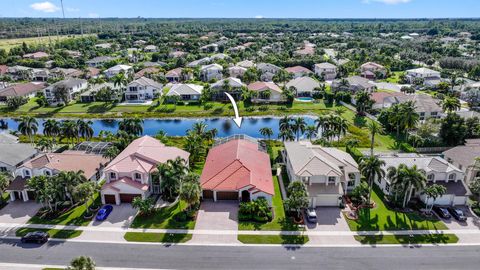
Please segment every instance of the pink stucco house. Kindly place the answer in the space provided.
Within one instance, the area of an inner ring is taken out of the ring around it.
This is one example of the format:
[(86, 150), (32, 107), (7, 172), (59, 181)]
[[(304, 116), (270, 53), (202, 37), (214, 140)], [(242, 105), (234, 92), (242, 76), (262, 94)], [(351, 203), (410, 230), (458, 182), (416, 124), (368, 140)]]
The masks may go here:
[(189, 153), (176, 147), (168, 147), (156, 139), (149, 136), (145, 136), (135, 140), (124, 150), (104, 169), (106, 181), (101, 190), (101, 198), (103, 204), (111, 204), (130, 203), (136, 197), (147, 198), (151, 193), (156, 194), (160, 193), (159, 183), (152, 184), (152, 173), (157, 170), (157, 165), (161, 163), (165, 163), (169, 160), (173, 160), (179, 157), (184, 159), (188, 165)]

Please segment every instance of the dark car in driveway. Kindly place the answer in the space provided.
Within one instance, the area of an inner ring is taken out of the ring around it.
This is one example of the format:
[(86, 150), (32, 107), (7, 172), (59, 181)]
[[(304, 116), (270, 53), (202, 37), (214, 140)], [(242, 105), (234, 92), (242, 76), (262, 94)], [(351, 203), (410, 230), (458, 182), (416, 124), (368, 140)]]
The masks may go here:
[(457, 208), (453, 207), (448, 207), (448, 211), (451, 215), (452, 216), (458, 221), (464, 222), (468, 219), (467, 218), (463, 211)]
[(113, 206), (111, 205), (105, 205), (97, 212), (96, 219), (98, 221), (104, 221), (112, 211), (113, 210)]
[(450, 219), (451, 217), (450, 213), (449, 212), (446, 207), (438, 206), (434, 206), (433, 209), (437, 215), (444, 219)]
[(21, 238), (21, 242), (24, 243), (37, 243), (42, 244), (47, 242), (49, 238), (50, 237), (48, 233), (40, 231), (36, 231), (34, 232), (30, 232), (25, 235), (22, 237)]

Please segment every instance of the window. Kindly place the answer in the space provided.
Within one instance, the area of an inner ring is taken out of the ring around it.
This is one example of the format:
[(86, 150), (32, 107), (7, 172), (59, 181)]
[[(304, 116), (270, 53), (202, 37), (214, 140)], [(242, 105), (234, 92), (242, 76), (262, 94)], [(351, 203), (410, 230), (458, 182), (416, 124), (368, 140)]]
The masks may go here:
[(454, 173), (452, 174), (450, 174), (448, 178), (449, 180), (450, 181), (455, 181), (456, 179), (456, 174)]
[(438, 112), (431, 112), (431, 116), (437, 116)]
[(46, 176), (50, 176), (51, 175), (50, 171), (47, 170), (44, 172)]
[(25, 170), (25, 172), (24, 170), (25, 176), (30, 176), (30, 171), (29, 170)]
[(390, 191), (390, 184), (388, 183), (386, 183), (385, 188), (386, 192), (389, 193)]
[(352, 187), (355, 186), (355, 180), (349, 180), (347, 184), (348, 187)]
[(114, 172), (110, 172), (110, 179), (116, 179), (116, 173)]
[(427, 176), (427, 180), (432, 181), (435, 179), (434, 174), (430, 174)]
[(140, 173), (135, 173), (134, 175), (136, 180), (141, 180), (142, 178)]
[(329, 177), (328, 178), (328, 184), (335, 184), (336, 180), (336, 178), (332, 176), (331, 176)]

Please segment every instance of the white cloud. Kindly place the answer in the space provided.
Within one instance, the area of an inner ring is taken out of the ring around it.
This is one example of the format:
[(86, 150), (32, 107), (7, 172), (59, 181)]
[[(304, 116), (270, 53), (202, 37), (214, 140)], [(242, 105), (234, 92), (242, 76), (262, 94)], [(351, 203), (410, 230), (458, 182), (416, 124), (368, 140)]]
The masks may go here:
[(90, 13), (88, 14), (89, 18), (99, 18), (100, 17), (99, 14), (95, 13)]
[(258, 19), (262, 19), (265, 17), (262, 15), (256, 15), (255, 18)]
[(364, 3), (378, 2), (391, 5), (407, 3), (411, 2), (413, 0), (363, 0)]
[(45, 2), (40, 2), (31, 4), (30, 7), (35, 10), (38, 11), (49, 13), (52, 13), (60, 10), (61, 9), (52, 3), (47, 1)]
[(65, 10), (69, 12), (78, 12), (81, 10), (78, 8), (66, 7)]

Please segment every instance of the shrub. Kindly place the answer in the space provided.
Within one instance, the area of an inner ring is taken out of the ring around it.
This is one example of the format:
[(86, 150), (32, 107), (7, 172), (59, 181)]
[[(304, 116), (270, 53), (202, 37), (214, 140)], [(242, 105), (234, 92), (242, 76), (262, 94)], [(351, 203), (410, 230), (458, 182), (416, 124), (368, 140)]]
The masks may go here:
[(247, 112), (251, 112), (255, 111), (255, 107), (251, 106), (252, 107), (248, 107), (245, 109)]
[(213, 108), (213, 104), (209, 103), (205, 103), (207, 104), (204, 104), (203, 109), (205, 110), (209, 110)]
[(350, 154), (352, 157), (357, 163), (360, 162), (363, 157), (363, 155), (357, 148), (353, 147), (347, 147), (346, 150), (346, 152)]
[(263, 105), (259, 107), (259, 110), (262, 111), (267, 111), (268, 110), (268, 106), (267, 105)]
[(416, 149), (414, 147), (407, 143), (400, 143), (399, 146), (399, 150), (400, 150), (407, 153), (415, 153), (416, 151)]
[(265, 198), (259, 198), (253, 201), (240, 203), (239, 211), (238, 213), (238, 217), (240, 221), (250, 221), (263, 222), (267, 222), (272, 220), (272, 213), (269, 204)]

